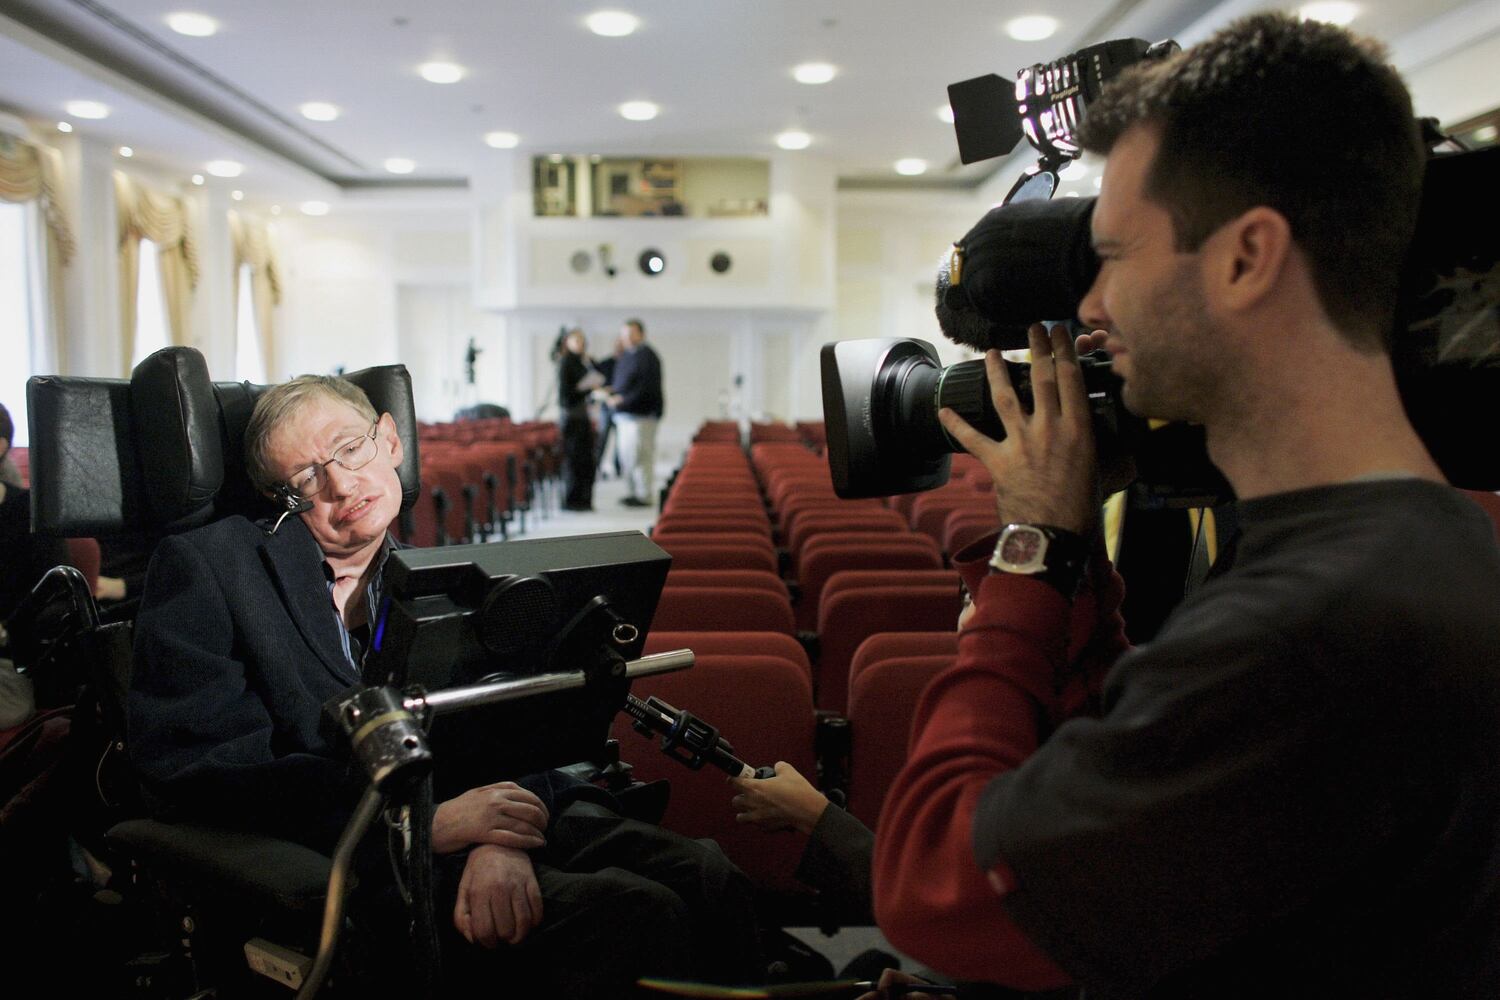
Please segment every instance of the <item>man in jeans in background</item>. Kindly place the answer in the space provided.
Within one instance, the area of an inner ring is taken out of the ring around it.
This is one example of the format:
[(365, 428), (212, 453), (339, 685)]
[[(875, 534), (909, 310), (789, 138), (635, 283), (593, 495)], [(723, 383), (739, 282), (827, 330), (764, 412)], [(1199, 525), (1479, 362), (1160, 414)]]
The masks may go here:
[(654, 492), (654, 450), (658, 423), (663, 412), (662, 372), (660, 358), (645, 341), (645, 329), (640, 319), (629, 319), (623, 325), (621, 335), (627, 347), (616, 363), (609, 398), (619, 436), (619, 449), (629, 492), (620, 502), (629, 507), (645, 507), (651, 505)]

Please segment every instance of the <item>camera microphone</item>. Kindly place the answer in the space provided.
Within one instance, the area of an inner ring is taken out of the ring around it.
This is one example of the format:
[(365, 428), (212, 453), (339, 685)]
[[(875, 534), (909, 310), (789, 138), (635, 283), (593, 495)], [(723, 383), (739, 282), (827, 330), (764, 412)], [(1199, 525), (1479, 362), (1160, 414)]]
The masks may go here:
[(936, 314), (943, 332), (949, 339), (976, 350), (1025, 348), (1027, 327), (1036, 321), (1071, 319), (1098, 273), (1099, 261), (1092, 248), (1090, 227), (1095, 198), (1067, 198), (1053, 201), (1017, 201), (991, 209), (950, 251), (939, 269), (936, 287)]

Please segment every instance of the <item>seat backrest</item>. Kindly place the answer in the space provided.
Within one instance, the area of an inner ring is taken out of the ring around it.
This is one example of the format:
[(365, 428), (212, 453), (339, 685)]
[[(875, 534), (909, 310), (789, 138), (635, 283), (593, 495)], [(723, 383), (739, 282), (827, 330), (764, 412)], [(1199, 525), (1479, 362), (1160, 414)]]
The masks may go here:
[(869, 636), (858, 647), (850, 664), (849, 673), (849, 685), (852, 693), (861, 672), (884, 659), (918, 656), (943, 656), (951, 662), (956, 660), (958, 648), (958, 636), (956, 631), (916, 631), (912, 632), (880, 632)]
[(819, 621), (820, 655), (815, 668), (815, 686), (818, 708), (842, 713), (846, 710), (849, 688), (849, 667), (860, 644), (876, 632), (899, 631), (938, 631), (955, 626), (961, 603), (955, 587), (873, 587), (842, 590), (831, 595), (822, 607)]
[(652, 627), (673, 631), (693, 630), (712, 631), (766, 631), (794, 634), (795, 622), (790, 602), (785, 594), (778, 594), (762, 588), (734, 587), (697, 587), (669, 586), (663, 589)]
[[(633, 694), (643, 699), (654, 695), (679, 709), (686, 709), (718, 728), (738, 756), (754, 767), (785, 759), (812, 781), (816, 772), (813, 743), (815, 720), (810, 683), (799, 665), (780, 656), (701, 654), (691, 670), (634, 681)], [(733, 793), (723, 772), (708, 765), (696, 773), (654, 751), (637, 735), (618, 733), (622, 751), (632, 762), (638, 779), (665, 778), (673, 790), (662, 825), (690, 837), (712, 837), (758, 888), (789, 893), (802, 891), (792, 876), (807, 840), (794, 834), (769, 834), (735, 820), (730, 801)]]
[(781, 632), (731, 631), (681, 631), (675, 632), (653, 629), (648, 634), (643, 656), (685, 648), (693, 650), (696, 654), (756, 654), (777, 656), (797, 663), (808, 679), (809, 687), (812, 681), (812, 669), (806, 650), (794, 637)]
[[(817, 630), (819, 610), (823, 587), (835, 572), (854, 569), (887, 569), (942, 570), (942, 560), (930, 540), (915, 541), (872, 547), (868, 544), (832, 545), (803, 554), (799, 562), (800, 599), (797, 606), (798, 628), (805, 630)], [(957, 599), (956, 584), (953, 592)]]
[(762, 570), (708, 570), (674, 569), (668, 572), (666, 587), (692, 587), (745, 588), (766, 590), (789, 599), (789, 592), (785, 581), (773, 574)]
[(763, 547), (703, 544), (675, 541), (661, 546), (673, 556), (673, 567), (688, 569), (754, 569), (775, 573), (778, 567), (776, 554)]
[(953, 663), (952, 657), (943, 655), (909, 655), (886, 658), (874, 663), (851, 680), (847, 710), (850, 723), (850, 771), (848, 791), (848, 807), (850, 812), (871, 828), (875, 827), (888, 787), (907, 759), (912, 718), (917, 700), (931, 679)]

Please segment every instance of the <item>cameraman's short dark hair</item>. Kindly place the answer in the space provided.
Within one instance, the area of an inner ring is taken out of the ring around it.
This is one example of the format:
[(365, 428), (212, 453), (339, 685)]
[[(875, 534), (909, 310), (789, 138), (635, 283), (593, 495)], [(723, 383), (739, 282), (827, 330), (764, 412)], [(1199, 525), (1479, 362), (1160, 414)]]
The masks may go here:
[(1426, 155), (1406, 87), (1377, 44), (1330, 25), (1268, 13), (1237, 21), (1201, 44), (1161, 62), (1138, 64), (1108, 87), (1088, 109), (1080, 137), (1087, 150), (1107, 154), (1122, 135), (1137, 124), (1159, 129), (1160, 145), (1146, 180), (1145, 195), (1172, 214), (1178, 250), (1195, 250), (1225, 222), (1258, 205), (1270, 206), (1288, 219), (1294, 239), (1307, 258), (1318, 295), (1331, 320), (1355, 346), (1372, 351), (1388, 348), (1403, 260), (1415, 227)]

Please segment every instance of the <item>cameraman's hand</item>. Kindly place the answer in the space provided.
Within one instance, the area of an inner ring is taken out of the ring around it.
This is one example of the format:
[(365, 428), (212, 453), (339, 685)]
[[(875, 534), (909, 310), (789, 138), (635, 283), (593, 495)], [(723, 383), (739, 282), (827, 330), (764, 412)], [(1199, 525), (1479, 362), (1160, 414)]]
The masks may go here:
[(451, 853), (477, 844), (490, 844), (523, 850), (543, 847), (549, 816), (544, 804), (535, 794), (509, 780), (472, 789), (438, 805), (433, 814), (432, 831), (432, 849), (435, 854)]
[(512, 945), (520, 944), (543, 919), (543, 902), (531, 861), (524, 851), (491, 845), (481, 845), (472, 851), (465, 866), (459, 887), (453, 916), (455, 928), (471, 943), (490, 949), (502, 942)]
[(810, 833), (829, 804), (828, 799), (808, 782), (793, 766), (783, 761), (774, 764), (775, 776), (768, 778), (732, 778), (728, 781), (739, 793), (732, 798), (731, 804), (736, 813), (736, 822), (753, 824), (767, 831), (794, 829), (806, 834)]
[(986, 354), (986, 368), (994, 407), (1006, 431), (1005, 440), (997, 442), (980, 433), (948, 407), (941, 410), (938, 417), (947, 431), (984, 465), (994, 482), (1000, 523), (1044, 524), (1087, 535), (1093, 530), (1101, 503), (1090, 411), (1075, 346), (1062, 325), (1048, 331), (1039, 323), (1029, 329), (1034, 410), (1030, 415), (1023, 411), (998, 350)]

